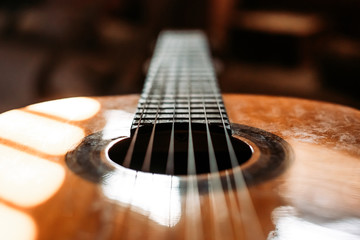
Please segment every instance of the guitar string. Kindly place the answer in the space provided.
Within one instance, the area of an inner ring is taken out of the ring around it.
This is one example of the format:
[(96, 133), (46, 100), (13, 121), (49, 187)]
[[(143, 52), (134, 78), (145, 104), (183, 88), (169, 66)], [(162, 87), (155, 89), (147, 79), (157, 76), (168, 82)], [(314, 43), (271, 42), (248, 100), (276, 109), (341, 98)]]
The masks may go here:
[[(145, 101), (141, 110), (141, 112), (136, 129), (132, 138), (132, 140), (127, 152), (125, 159), (123, 163), (123, 166), (129, 168), (131, 163), (132, 156), (134, 151), (134, 147), (138, 134), (138, 133), (143, 116), (146, 108), (149, 102), (149, 94), (150, 96), (153, 89), (153, 84), (151, 84), (151, 87), (146, 95), (146, 97)], [(130, 213), (130, 210), (132, 207), (134, 199), (135, 190), (134, 190), (137, 184), (138, 176), (138, 171), (136, 171), (134, 178), (133, 187), (134, 185), (133, 191), (130, 192), (129, 201), (124, 210), (123, 221), (125, 221), (125, 220)], [(149, 80), (153, 81), (153, 80), (158, 74), (162, 60), (160, 57), (160, 59), (149, 67), (149, 71), (150, 73), (150, 69), (154, 69), (155, 67), (155, 72), (153, 76), (149, 79), (149, 75), (148, 74), (148, 79), (145, 81)], [(125, 227), (126, 224), (122, 224), (122, 229), (123, 237), (126, 239), (129, 234)], [(159, 48), (158, 46), (155, 48)]]
[[(233, 239), (233, 229), (232, 229), (229, 217), (230, 216), (229, 211), (227, 207), (224, 190), (222, 186), (221, 179), (219, 172), (217, 161), (209, 127), (209, 121), (207, 115), (206, 105), (203, 90), (202, 92), (202, 100), (206, 130), (208, 148), (209, 158), (209, 162), (210, 174), (208, 174), (209, 189), (209, 193), (211, 202), (211, 206), (214, 216), (217, 215), (217, 222), (215, 222), (215, 217), (211, 219), (214, 220), (212, 229), (214, 230), (215, 239), (221, 239), (226, 235), (228, 239)], [(205, 82), (202, 82), (203, 89), (205, 89)], [(215, 194), (215, 189), (216, 189), (219, 194)]]
[[(189, 120), (188, 127), (188, 166), (187, 171), (188, 175), (195, 175), (196, 173), (195, 159), (193, 141), (192, 127), (191, 120), (191, 95), (192, 91), (191, 80), (192, 80), (190, 75), (187, 76), (188, 92), (187, 100), (188, 104), (188, 122)], [(189, 72), (186, 72), (186, 76), (188, 73)], [(186, 57), (189, 58), (189, 56)], [(188, 64), (189, 63), (185, 64), (188, 65)]]
[[(245, 230), (241, 217), (240, 206), (238, 206), (236, 198), (236, 193), (233, 191), (228, 191), (227, 193), (229, 204), (229, 209), (231, 209), (232, 210), (228, 212), (232, 215), (228, 217), (231, 217), (234, 228), (233, 227), (234, 233), (234, 239), (245, 239)], [(232, 189), (231, 185), (232, 186), (229, 174), (229, 171), (225, 171), (226, 181), (226, 185), (228, 189)]]
[[(151, 88), (146, 99), (141, 110), (141, 114), (139, 118), (137, 126), (130, 146), (127, 152), (126, 159), (128, 160), (124, 160), (124, 161), (123, 165), (127, 167), (129, 167), (131, 162), (132, 154), (134, 149), (134, 145), (136, 141), (138, 133), (139, 127), (140, 129), (140, 124), (146, 108), (149, 102), (149, 100), (148, 96), (150, 95), (149, 93), (151, 93)], [(126, 205), (125, 211), (122, 218), (122, 222), (124, 222), (127, 217), (130, 213), (130, 209), (132, 208), (134, 198), (135, 190), (131, 191), (129, 197), (129, 201)], [(138, 175), (138, 171), (136, 171), (134, 178), (133, 184), (133, 189), (135, 189), (137, 184)], [(123, 237), (127, 236), (129, 233), (125, 229), (125, 224), (122, 224), (122, 229)], [(154, 79), (158, 73), (158, 71), (160, 67), (158, 67), (154, 76)], [(123, 172), (123, 176), (125, 176), (125, 172)], [(126, 162), (128, 163), (124, 164)]]
[[(207, 116), (207, 112), (208, 111), (204, 110), (206, 125), (208, 143), (208, 147), (209, 151), (213, 153), (213, 157), (209, 158), (210, 166), (210, 170), (211, 176), (209, 176), (209, 186), (214, 186), (209, 188), (209, 191), (212, 202), (212, 208), (214, 212), (217, 216), (217, 221), (214, 223), (215, 239), (221, 239), (226, 235), (228, 239), (242, 239), (239, 234), (237, 229), (241, 222), (233, 216), (234, 208), (233, 209), (234, 204), (233, 203), (235, 199), (232, 196), (232, 192), (227, 193), (229, 204), (229, 206), (226, 200), (225, 192), (222, 185), (221, 178), (218, 167), (215, 153), (214, 148), (211, 137), (209, 126), (209, 122)], [(218, 96), (217, 95), (218, 91), (213, 90), (214, 97)], [(209, 84), (213, 87), (214, 81), (209, 80)], [(219, 194), (215, 194), (214, 189), (217, 189)], [(204, 56), (205, 60), (211, 58), (208, 56)], [(205, 109), (206, 109), (206, 104), (203, 100), (204, 109)], [(223, 110), (219, 109), (219, 117)], [(230, 186), (229, 182), (224, 183), (229, 186)], [(208, 69), (213, 69), (210, 65)]]
[(158, 83), (161, 87), (160, 94), (161, 97), (158, 98), (157, 108), (155, 118), (152, 125), (152, 130), (150, 138), (148, 144), (146, 152), (141, 170), (145, 172), (149, 172), (150, 171), (151, 159), (153, 149), (155, 133), (160, 109), (161, 105), (163, 101), (164, 92), (164, 88), (166, 87), (165, 81), (166, 77), (166, 71), (162, 71), (164, 72), (160, 73), (158, 79), (161, 79), (161, 81), (157, 81), (156, 86)]
[[(150, 139), (147, 149), (144, 162), (142, 167), (142, 171), (150, 171), (151, 160), (151, 156), (153, 147), (155, 131), (157, 122), (159, 115), (160, 107), (164, 99), (159, 98), (157, 107), (156, 114)], [(163, 72), (159, 77), (162, 81), (157, 81), (161, 88), (160, 96), (164, 96), (165, 92), (164, 90), (167, 89), (168, 84), (167, 77), (167, 70), (172, 71), (171, 66), (175, 64), (175, 71), (176, 69), (176, 62), (178, 57), (176, 55), (175, 57), (171, 55), (171, 49), (170, 51), (170, 56), (166, 56), (166, 53), (163, 53), (163, 62), (167, 61), (166, 62), (168, 66), (166, 68)], [(168, 155), (170, 165), (166, 164), (166, 168), (169, 172), (173, 172), (174, 150), (174, 131), (175, 113), (173, 112), (173, 117), (171, 136), (169, 149), (168, 153), (173, 153)], [(166, 51), (166, 48), (175, 48), (171, 45), (169, 41), (167, 42), (170, 47), (163, 44), (161, 51)], [(173, 111), (175, 110), (176, 106), (176, 102), (175, 102)], [(172, 39), (173, 42), (176, 39)], [(176, 89), (176, 84), (175, 87)]]
[[(202, 222), (201, 208), (200, 201), (200, 194), (198, 188), (196, 174), (195, 155), (194, 153), (193, 136), (191, 120), (191, 97), (192, 89), (191, 82), (192, 78), (188, 71), (186, 71), (188, 88), (188, 121), (189, 119), (188, 128), (188, 161), (187, 171), (188, 179), (187, 183), (186, 202), (186, 218), (185, 222), (186, 236), (187, 239), (204, 239), (203, 234), (199, 229), (203, 229)], [(188, 67), (190, 58), (189, 49), (187, 49), (186, 61), (184, 62), (185, 66), (185, 70)]]
[(170, 138), (170, 142), (168, 152), (168, 156), (166, 166), (166, 174), (173, 175), (174, 173), (174, 154), (175, 148), (174, 143), (175, 139), (175, 124), (176, 108), (178, 93), (178, 78), (177, 76), (179, 65), (180, 67), (179, 60), (178, 56), (175, 60), (174, 65), (174, 70), (170, 70), (174, 72), (174, 80), (173, 85), (174, 83), (173, 94), (173, 110), (171, 131)]
[[(152, 81), (147, 83), (152, 85), (151, 86), (151, 87), (147, 94), (145, 102), (142, 109), (141, 115), (139, 119), (135, 133), (139, 132), (138, 131), (139, 127), (140, 129), (140, 124), (146, 108), (149, 102), (154, 90), (154, 79), (161, 73), (160, 69), (165, 57), (163, 54), (158, 61), (158, 65), (155, 69), (155, 73), (150, 80)], [(130, 209), (132, 208), (134, 199), (134, 194), (135, 188), (134, 189), (131, 194), (129, 204), (127, 204), (125, 211), (125, 218), (129, 213), (130, 215)], [(136, 171), (136, 173), (134, 181), (134, 188), (135, 186), (136, 187), (138, 180), (138, 171)], [(148, 225), (149, 221), (148, 220), (150, 216), (150, 211), (145, 211), (147, 212), (146, 217), (146, 222)], [(131, 151), (129, 164), (129, 166), (131, 161), (132, 155), (134, 148), (134, 143), (132, 148)], [(122, 231), (126, 234), (125, 238), (129, 237), (129, 232), (124, 230)], [(137, 134), (136, 135), (134, 134), (133, 138), (135, 138), (131, 141), (135, 142), (137, 137)], [(152, 178), (151, 178), (153, 181), (154, 177), (153, 179), (154, 174), (152, 174)], [(156, 48), (157, 50), (161, 47), (157, 46)], [(171, 194), (171, 189), (173, 188), (170, 188), (170, 196)], [(148, 69), (152, 69), (155, 67), (152, 67)], [(172, 178), (171, 180), (171, 187), (172, 185)], [(152, 207), (149, 204), (148, 207)], [(169, 215), (172, 212), (170, 211)]]
[[(245, 233), (248, 239), (264, 239), (264, 235), (262, 231), (260, 223), (256, 213), (255, 208), (253, 203), (242, 173), (240, 170), (237, 174), (235, 172), (233, 175), (234, 177), (235, 189), (233, 189), (237, 194), (237, 199), (239, 203), (239, 206), (246, 205), (241, 208), (242, 223), (248, 225), (243, 229), (247, 229)], [(232, 169), (234, 169), (239, 166), (236, 154), (232, 145), (228, 131), (226, 130), (226, 126), (221, 108), (219, 102), (219, 98), (217, 94), (216, 96), (216, 91), (212, 85), (211, 87), (212, 91), (215, 93), (215, 97), (218, 109), (220, 113), (221, 120), (223, 127), (231, 163)], [(247, 222), (248, 217), (253, 218), (255, 217), (255, 219), (250, 225), (248, 220)], [(228, 186), (229, 189), (233, 188), (232, 186)], [(244, 212), (246, 216), (243, 215)]]
[[(149, 96), (151, 96), (151, 92), (153, 91), (154, 85), (152, 84), (157, 75), (158, 75), (159, 71), (163, 58), (162, 56), (158, 61), (151, 62), (151, 64), (149, 67), (148, 75), (146, 80), (145, 81), (146, 84), (151, 86), (147, 93), (145, 93), (145, 102), (142, 103), (143, 105), (141, 109), (141, 113), (133, 136), (132, 137), (129, 147), (126, 154), (123, 162), (123, 166), (126, 168), (130, 168), (131, 163), (134, 151), (136, 141), (145, 110), (146, 109), (149, 102)], [(159, 48), (160, 43), (156, 46), (154, 52), (155, 52), (154, 56), (157, 52), (157, 51), (160, 47)], [(150, 71), (151, 72), (154, 67), (155, 71), (154, 75), (150, 75)], [(139, 110), (136, 110), (136, 115), (138, 111)]]
[[(168, 156), (166, 164), (166, 174), (170, 175), (171, 181), (170, 181), (169, 202), (170, 200), (169, 205), (168, 211), (169, 223), (168, 225), (170, 228), (173, 215), (172, 217), (172, 212), (173, 202), (172, 204), (173, 196), (172, 197), (174, 189), (172, 187), (176, 188), (173, 185), (174, 178), (173, 173), (174, 175), (174, 142), (175, 120), (176, 107), (177, 89), (177, 75), (179, 60), (180, 59), (176, 58), (173, 64), (170, 69), (171, 74), (169, 75), (173, 75), (174, 79), (173, 85), (174, 85), (172, 96), (173, 106), (173, 115), (170, 139), (169, 147), (168, 152)], [(167, 238), (172, 238), (170, 230), (167, 235)]]
[[(142, 171), (149, 171), (150, 162), (151, 157), (151, 153), (153, 145), (155, 128), (156, 128), (157, 120), (159, 113), (160, 106), (162, 102), (162, 99), (159, 99), (156, 114), (155, 120), (153, 126), (150, 143), (149, 143), (146, 154), (143, 167), (142, 166)], [(167, 77), (166, 75), (166, 71), (168, 69), (164, 69), (166, 70), (160, 75), (161, 81), (157, 81), (159, 82), (157, 84), (161, 86), (161, 91), (160, 95), (164, 97), (164, 90), (168, 85), (166, 81)], [(173, 177), (171, 175), (171, 185), (169, 189), (170, 198), (169, 209), (169, 220), (168, 225), (171, 226), (171, 202)], [(174, 57), (170, 56), (170, 65), (173, 59), (172, 58)], [(167, 60), (165, 56), (163, 60)], [(151, 175), (154, 176), (154, 174)], [(176, 65), (175, 68), (176, 70)]]
[[(227, 197), (229, 205), (227, 203), (224, 190), (222, 185), (217, 163), (215, 156), (212, 160), (208, 159), (212, 162), (212, 167), (210, 167), (210, 171), (213, 178), (211, 178), (213, 183), (208, 184), (210, 185), (214, 185), (216, 189), (220, 189), (220, 194), (218, 202), (221, 204), (216, 204), (214, 200), (212, 206), (215, 210), (213, 211), (220, 213), (217, 216), (225, 216), (221, 221), (221, 228), (218, 224), (214, 225), (216, 229), (221, 229), (217, 231), (217, 237), (222, 238), (224, 232), (231, 235), (227, 237), (230, 239), (244, 239), (239, 232), (239, 226), (241, 226), (241, 220), (239, 220), (239, 216), (237, 215), (239, 212), (237, 208), (236, 209), (235, 197), (231, 191), (227, 192)], [(207, 128), (207, 138), (211, 140), (208, 141), (210, 151), (214, 152), (214, 148), (211, 139), (210, 131), (208, 126), (209, 122), (207, 118), (207, 111), (203, 111), (205, 112)], [(213, 68), (209, 62), (210, 57), (209, 54), (204, 56), (204, 62), (208, 62), (208, 69), (213, 71)], [(212, 199), (214, 199), (214, 191), (211, 189), (209, 189)], [(217, 81), (209, 81), (211, 87)], [(213, 90), (214, 97), (217, 96), (218, 91)], [(227, 186), (231, 186), (229, 180), (225, 183)], [(219, 109), (219, 116), (222, 111), (223, 110)], [(206, 103), (203, 103), (205, 108), (206, 108)], [(226, 175), (228, 172), (226, 170)], [(221, 213), (225, 213), (224, 215)]]
[[(154, 82), (153, 86), (155, 85), (160, 86), (160, 90), (157, 105), (156, 115), (152, 125), (152, 130), (149, 142), (147, 148), (146, 153), (143, 164), (141, 170), (143, 171), (150, 172), (151, 160), (153, 148), (155, 134), (156, 128), (161, 106), (165, 97), (164, 92), (167, 86), (167, 73), (168, 67), (166, 63), (165, 66), (161, 65), (163, 71), (159, 73), (156, 83)], [(171, 200), (173, 179), (171, 175), (170, 181), (169, 196), (170, 203), (169, 201), (169, 215), (168, 226), (171, 227)], [(161, 51), (165, 51), (165, 53), (162, 53), (162, 63), (165, 63), (167, 59), (166, 54), (166, 44), (163, 43)], [(146, 217), (146, 222), (149, 224), (150, 211), (148, 209)], [(155, 175), (153, 172), (151, 175), (153, 180), (155, 179)], [(154, 204), (154, 202), (150, 202), (148, 207), (154, 207), (150, 204)]]
[[(219, 229), (215, 233), (217, 237), (214, 239), (219, 239), (224, 238), (225, 234), (227, 239), (245, 239), (241, 234), (241, 230), (239, 230), (239, 227), (242, 227), (242, 223), (239, 217), (239, 211), (233, 206), (237, 207), (235, 197), (232, 191), (227, 191), (226, 195), (222, 184), (221, 177), (219, 172), (218, 168), (212, 168), (211, 173), (212, 177), (209, 181), (215, 182), (215, 184), (209, 184), (214, 185), (216, 189), (220, 190), (220, 194), (215, 194), (214, 190), (209, 189), (210, 196), (212, 200), (212, 206), (214, 210), (217, 214), (217, 219), (216, 223), (214, 222), (215, 229)], [(214, 85), (218, 82), (209, 80), (209, 82), (212, 88), (213, 95), (216, 99), (220, 91), (214, 89)], [(208, 64), (208, 69), (212, 70), (213, 77), (215, 75), (212, 64), (209, 63), (210, 57), (209, 53), (205, 58), (205, 60)], [(219, 108), (219, 102), (217, 101), (219, 116), (223, 112), (221, 108)], [(224, 186), (230, 186), (229, 182), (225, 182)], [(225, 126), (223, 126), (225, 132), (227, 133)], [(212, 164), (217, 167), (217, 161), (216, 164)], [(216, 196), (221, 199), (216, 199), (215, 195)], [(229, 171), (225, 171), (226, 175)], [(222, 124), (224, 121), (222, 118)], [(230, 189), (229, 187), (225, 188)]]

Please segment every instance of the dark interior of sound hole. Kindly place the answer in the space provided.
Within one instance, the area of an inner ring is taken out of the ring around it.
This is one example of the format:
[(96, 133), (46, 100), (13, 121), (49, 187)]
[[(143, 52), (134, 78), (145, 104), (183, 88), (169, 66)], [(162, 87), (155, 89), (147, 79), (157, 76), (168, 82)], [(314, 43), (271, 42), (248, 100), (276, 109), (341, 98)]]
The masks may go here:
[[(166, 170), (170, 141), (172, 124), (158, 124), (156, 128), (150, 166), (150, 173), (166, 174)], [(188, 124), (176, 124), (174, 134), (174, 162), (173, 175), (187, 175), (188, 143)], [(209, 157), (209, 153), (207, 141), (206, 126), (203, 124), (193, 124), (192, 127), (195, 158), (196, 170), (197, 174), (210, 173)], [(219, 171), (232, 168), (227, 144), (223, 128), (215, 126), (210, 126), (210, 130), (216, 158)], [(151, 134), (152, 127), (140, 127), (138, 133), (133, 154), (131, 161), (130, 168), (141, 171), (143, 165), (144, 159)], [(132, 139), (128, 138), (118, 142), (111, 147), (108, 152), (109, 159), (118, 164), (122, 165)], [(238, 163), (240, 165), (249, 160), (252, 154), (251, 148), (245, 143), (237, 138), (231, 137), (231, 141), (237, 157)]]

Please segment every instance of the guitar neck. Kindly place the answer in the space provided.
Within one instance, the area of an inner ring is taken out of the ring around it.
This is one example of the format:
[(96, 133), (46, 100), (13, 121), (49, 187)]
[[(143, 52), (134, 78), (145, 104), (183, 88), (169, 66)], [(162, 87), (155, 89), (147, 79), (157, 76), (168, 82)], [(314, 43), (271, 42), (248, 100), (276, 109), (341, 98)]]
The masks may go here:
[(230, 126), (219, 88), (209, 52), (208, 44), (204, 35), (198, 31), (167, 31), (162, 33), (157, 43), (137, 109), (132, 125), (132, 129), (142, 126), (158, 123), (200, 123), (208, 123), (212, 125), (224, 126), (230, 131)]

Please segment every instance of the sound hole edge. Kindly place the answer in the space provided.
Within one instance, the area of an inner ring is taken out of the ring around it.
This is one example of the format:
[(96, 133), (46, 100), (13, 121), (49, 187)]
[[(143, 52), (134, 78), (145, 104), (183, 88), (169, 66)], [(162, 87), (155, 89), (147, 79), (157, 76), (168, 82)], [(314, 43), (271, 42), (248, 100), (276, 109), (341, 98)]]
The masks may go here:
[[(167, 174), (166, 169), (168, 158), (170, 141), (171, 137), (172, 124), (158, 124), (156, 128), (151, 156), (150, 168), (147, 172), (159, 174)], [(173, 175), (181, 176), (188, 175), (187, 169), (188, 167), (188, 155), (189, 151), (188, 146), (188, 124), (182, 123), (175, 124), (174, 139), (174, 162), (172, 171)], [(194, 151), (196, 170), (196, 175), (211, 173), (210, 168), (210, 162), (207, 136), (205, 124), (192, 124), (192, 135), (194, 146)], [(218, 171), (228, 170), (234, 167), (231, 162), (228, 147), (226, 142), (225, 133), (223, 128), (215, 125), (210, 125), (210, 130)], [(151, 134), (152, 126), (144, 126), (138, 129), (138, 135), (135, 141), (135, 146), (130, 165), (130, 169), (141, 172)], [(114, 163), (123, 166), (125, 157), (133, 137), (118, 140), (111, 146), (106, 153), (109, 159)], [(237, 164), (241, 165), (247, 162), (251, 157), (253, 153), (251, 146), (239, 139), (231, 136), (231, 140), (233, 148), (237, 157)]]

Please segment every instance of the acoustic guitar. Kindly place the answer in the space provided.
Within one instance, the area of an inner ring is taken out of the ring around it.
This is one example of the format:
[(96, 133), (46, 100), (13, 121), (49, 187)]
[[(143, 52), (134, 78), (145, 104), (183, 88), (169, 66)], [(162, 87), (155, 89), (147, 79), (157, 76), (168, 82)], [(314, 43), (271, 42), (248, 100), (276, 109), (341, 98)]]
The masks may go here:
[(255, 240), (330, 239), (360, 239), (360, 112), (352, 108), (326, 103), (291, 98), (230, 94), (222, 95), (218, 87), (205, 35), (197, 31), (167, 31), (159, 37), (149, 69), (142, 94), (110, 97), (81, 97), (45, 102), (0, 114), (0, 239), (8, 240), (125, 239), (204, 239), (208, 240), (247, 239)]

